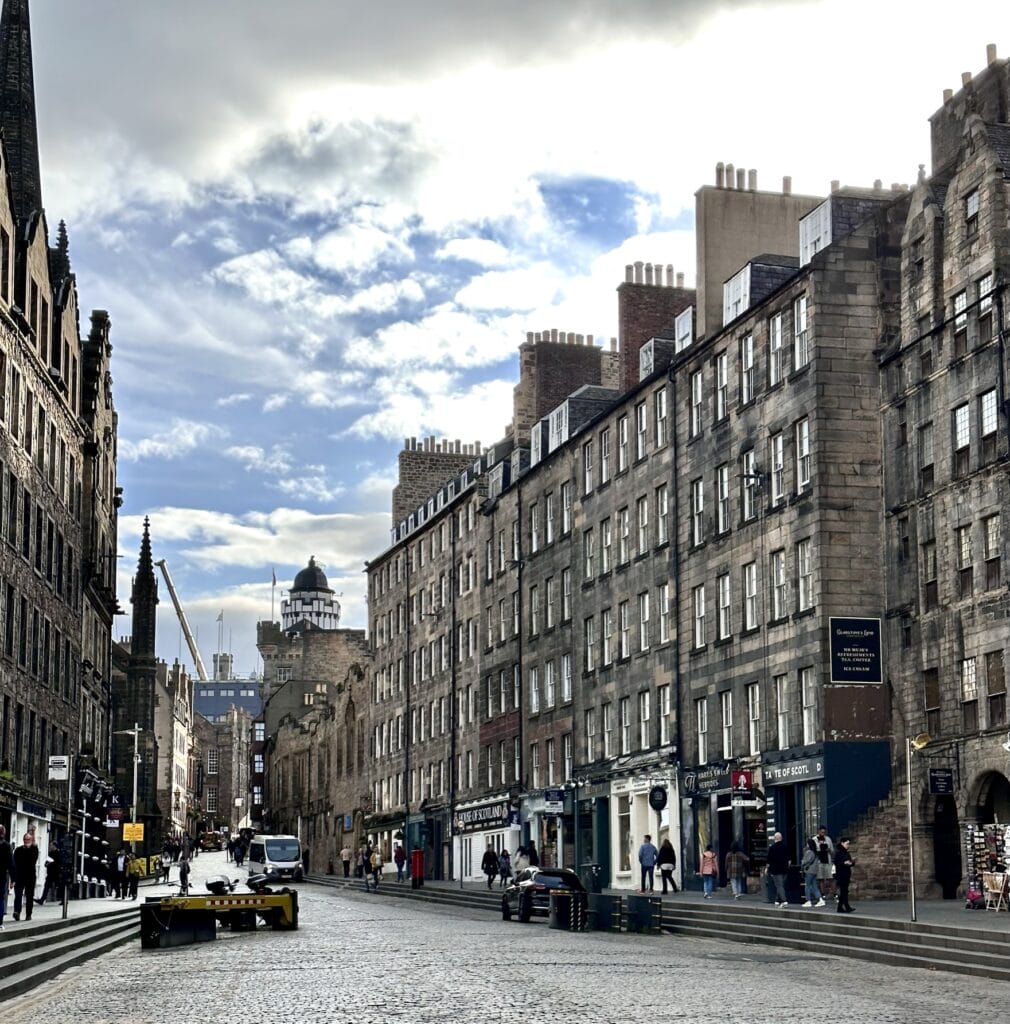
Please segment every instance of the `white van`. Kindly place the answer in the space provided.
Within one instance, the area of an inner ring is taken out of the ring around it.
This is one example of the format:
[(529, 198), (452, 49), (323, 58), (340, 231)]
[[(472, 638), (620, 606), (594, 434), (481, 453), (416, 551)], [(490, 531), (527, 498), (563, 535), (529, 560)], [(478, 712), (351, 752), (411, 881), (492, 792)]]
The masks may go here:
[(250, 875), (258, 873), (272, 871), (281, 879), (303, 880), (303, 868), (301, 844), (297, 837), (289, 835), (269, 835), (257, 834), (250, 841), (247, 864)]

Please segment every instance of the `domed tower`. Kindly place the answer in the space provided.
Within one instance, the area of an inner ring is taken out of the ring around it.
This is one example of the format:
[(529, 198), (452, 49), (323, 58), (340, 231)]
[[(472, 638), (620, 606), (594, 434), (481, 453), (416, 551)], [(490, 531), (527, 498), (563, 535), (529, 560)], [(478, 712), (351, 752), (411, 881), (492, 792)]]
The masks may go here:
[(313, 556), (306, 567), (297, 574), (288, 597), (281, 604), (283, 631), (295, 629), (303, 622), (307, 622), (316, 628), (324, 630), (335, 630), (339, 628), (340, 606), (321, 568), (316, 564)]

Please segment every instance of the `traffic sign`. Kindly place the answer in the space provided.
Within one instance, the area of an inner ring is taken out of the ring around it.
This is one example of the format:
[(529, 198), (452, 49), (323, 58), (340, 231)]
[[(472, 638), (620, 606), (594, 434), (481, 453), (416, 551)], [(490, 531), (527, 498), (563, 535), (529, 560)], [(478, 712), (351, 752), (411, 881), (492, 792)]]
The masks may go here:
[(69, 776), (69, 755), (50, 755), (48, 761), (48, 777), (49, 781), (67, 781)]
[(123, 822), (123, 840), (127, 842), (143, 842), (144, 838), (144, 823), (139, 823)]
[(731, 802), (732, 807), (736, 808), (763, 809), (766, 805), (766, 800), (756, 797), (734, 797)]

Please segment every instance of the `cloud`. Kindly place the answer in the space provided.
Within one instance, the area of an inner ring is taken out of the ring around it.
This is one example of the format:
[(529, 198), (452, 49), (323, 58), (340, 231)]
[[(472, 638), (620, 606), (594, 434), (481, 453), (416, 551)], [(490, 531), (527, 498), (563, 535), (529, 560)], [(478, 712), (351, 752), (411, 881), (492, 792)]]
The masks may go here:
[(446, 260), (457, 260), (476, 263), (488, 267), (499, 267), (508, 265), (512, 258), (508, 250), (499, 242), (483, 238), (463, 238), (451, 239), (442, 245), (435, 254), (435, 259)]
[(246, 470), (254, 471), (260, 473), (279, 474), (288, 472), (292, 466), (290, 454), (286, 449), (278, 445), (273, 446), (268, 452), (261, 448), (253, 445), (228, 447), (224, 452), (226, 456), (240, 462)]
[(172, 460), (181, 458), (212, 441), (226, 437), (226, 431), (214, 424), (175, 419), (169, 429), (136, 441), (121, 438), (118, 443), (119, 457), (127, 462), (150, 458), (158, 458)]
[(253, 396), (247, 392), (242, 392), (221, 397), (216, 400), (215, 405), (219, 407), (226, 407), (236, 405), (250, 401)]

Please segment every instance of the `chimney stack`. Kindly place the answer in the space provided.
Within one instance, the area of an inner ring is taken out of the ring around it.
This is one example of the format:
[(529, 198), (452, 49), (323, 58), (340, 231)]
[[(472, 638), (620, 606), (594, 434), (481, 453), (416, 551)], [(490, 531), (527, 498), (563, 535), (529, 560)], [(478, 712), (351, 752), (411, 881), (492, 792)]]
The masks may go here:
[(882, 190), (882, 179), (875, 179), (873, 183), (873, 190), (878, 192)]

